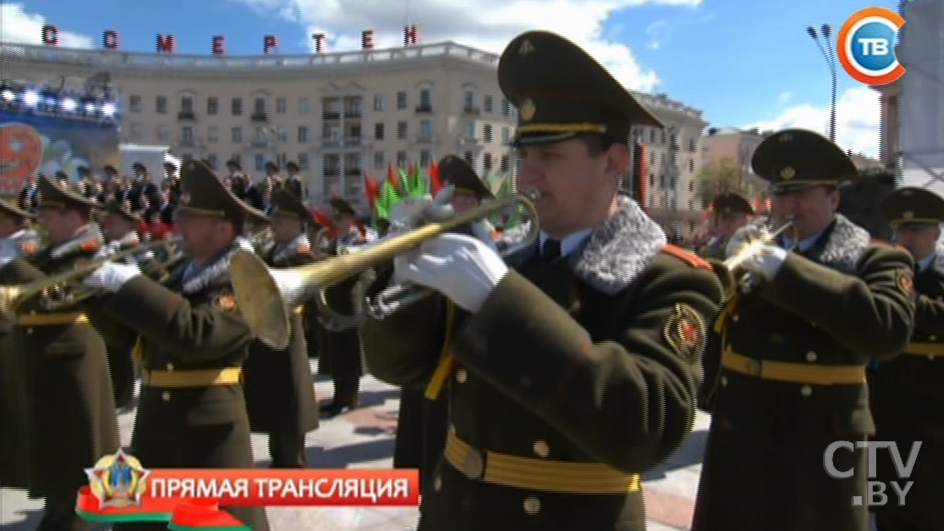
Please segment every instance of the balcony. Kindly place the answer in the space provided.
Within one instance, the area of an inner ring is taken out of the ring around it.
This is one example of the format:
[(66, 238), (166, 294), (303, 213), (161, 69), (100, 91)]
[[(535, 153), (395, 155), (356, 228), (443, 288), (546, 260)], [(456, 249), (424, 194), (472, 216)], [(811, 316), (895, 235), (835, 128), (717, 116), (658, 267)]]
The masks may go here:
[(428, 114), (433, 112), (431, 105), (427, 104), (420, 104), (415, 108), (415, 112), (418, 114)]
[(323, 111), (322, 116), (323, 120), (339, 120), (342, 114), (338, 111)]
[(360, 111), (344, 111), (344, 118), (350, 120), (359, 120), (363, 118), (363, 113)]
[(355, 147), (362, 146), (366, 144), (364, 137), (360, 136), (348, 136), (343, 139), (344, 146), (349, 147)]
[(481, 112), (479, 107), (470, 105), (465, 105), (462, 111), (464, 114), (478, 116)]
[(256, 123), (267, 123), (268, 121), (267, 115), (264, 113), (253, 113), (250, 118), (251, 122)]
[(180, 121), (195, 121), (195, 114), (191, 111), (179, 111), (176, 118)]
[(323, 171), (324, 176), (327, 177), (338, 177), (340, 174), (340, 169), (338, 168), (325, 168)]

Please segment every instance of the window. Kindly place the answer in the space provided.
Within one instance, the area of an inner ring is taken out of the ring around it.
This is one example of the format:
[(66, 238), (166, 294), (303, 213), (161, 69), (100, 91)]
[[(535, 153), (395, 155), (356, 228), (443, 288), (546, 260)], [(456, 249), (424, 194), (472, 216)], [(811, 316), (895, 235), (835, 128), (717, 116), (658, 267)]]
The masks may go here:
[(341, 108), (342, 103), (340, 98), (322, 98), (322, 116), (324, 120), (340, 120)]
[(137, 113), (141, 112), (142, 108), (142, 99), (140, 95), (130, 95), (128, 105), (129, 111)]
[(157, 96), (155, 100), (155, 112), (158, 114), (167, 114), (167, 108), (168, 104), (166, 96)]
[(280, 98), (275, 99), (275, 110), (276, 114), (282, 115), (287, 113), (287, 102), (285, 98)]
[(185, 126), (181, 128), (181, 140), (184, 142), (194, 142), (194, 132), (193, 127), (189, 126)]
[(299, 114), (305, 115), (310, 114), (311, 110), (310, 100), (306, 96), (298, 99)]
[(265, 167), (266, 159), (266, 155), (258, 153), (254, 155), (254, 167), (255, 171), (260, 171), (258, 172), (264, 171)]
[(310, 166), (309, 154), (305, 152), (298, 153), (297, 162), (300, 170), (308, 170)]
[(483, 98), (483, 111), (489, 113), (493, 112), (493, 97), (490, 95), (485, 95)]
[(465, 132), (464, 130), (463, 138), (467, 140), (475, 140), (475, 130), (476, 130), (474, 122), (468, 122), (465, 127)]
[(506, 99), (503, 99), (501, 103), (501, 114), (506, 117), (509, 117), (511, 113), (511, 106), (510, 102)]
[(694, 180), (690, 180), (689, 179), (687, 188), (690, 193), (695, 191), (695, 182)]
[(509, 156), (507, 155), (502, 155), (500, 161), (500, 166), (499, 170), (503, 173), (507, 173), (509, 170)]
[(264, 98), (259, 97), (254, 99), (254, 104), (253, 111), (254, 115), (263, 116), (266, 114), (266, 102)]
[(428, 149), (424, 149), (420, 151), (419, 160), (419, 165), (425, 168), (430, 166), (432, 161), (431, 153)]
[(405, 121), (400, 121), (397, 125), (397, 138), (402, 140), (407, 138), (408, 132), (408, 123)]
[(343, 109), (345, 118), (358, 119), (363, 116), (363, 97), (359, 96), (345, 96), (343, 102)]
[(213, 96), (207, 98), (207, 104), (206, 111), (207, 115), (217, 115), (219, 111), (219, 101), (217, 97)]
[(276, 159), (275, 161), (277, 165), (281, 168), (283, 168), (287, 162), (288, 158), (286, 153), (279, 153), (276, 155)]
[(344, 169), (346, 175), (355, 176), (359, 176), (361, 173), (361, 158), (359, 153), (346, 153), (344, 156)]
[(299, 126), (297, 130), (297, 139), (298, 143), (308, 143), (310, 140), (310, 130), (308, 126)]
[(207, 128), (207, 143), (215, 143), (219, 141), (219, 127), (215, 126), (211, 126)]
[(510, 135), (510, 128), (506, 126), (502, 128), (502, 140), (501, 140), (503, 144), (509, 144), (511, 140)]
[(398, 151), (397, 156), (396, 165), (401, 168), (407, 166), (408, 161), (407, 158), (407, 151)]
[(167, 126), (158, 126), (156, 135), (159, 142), (169, 142), (170, 136), (169, 130)]
[(697, 149), (697, 141), (695, 138), (691, 138), (690, 140), (689, 138), (689, 143), (688, 150), (691, 152), (695, 152)]
[(489, 124), (483, 124), (483, 138), (484, 142), (489, 143), (492, 141), (492, 126)]
[(483, 167), (486, 174), (492, 170), (493, 161), (491, 153), (485, 153), (483, 157)]
[(475, 93), (470, 90), (466, 90), (464, 94), (464, 110), (472, 110), (475, 105)]
[(193, 107), (193, 98), (190, 96), (183, 96), (180, 100), (180, 114), (190, 114), (192, 115), (194, 111)]
[(374, 96), (373, 101), (373, 110), (377, 112), (382, 112), (386, 110), (386, 101), (384, 95), (378, 95), (380, 94)]
[(323, 124), (322, 133), (323, 140), (335, 142), (340, 140), (341, 136), (341, 129), (340, 125), (332, 124)]
[(655, 167), (656, 163), (656, 154), (654, 151), (650, 151), (649, 155), (649, 164), (651, 167)]
[(228, 159), (241, 165), (242, 163), (242, 154), (240, 153), (235, 153)]
[(374, 129), (374, 139), (380, 141), (384, 140), (384, 134), (385, 132), (383, 123), (376, 123)]
[(335, 194), (341, 194), (340, 186), (341, 182), (340, 177), (340, 157), (336, 154), (325, 154), (322, 159), (323, 171), (323, 183), (322, 192), (324, 196), (329, 197)]
[(231, 143), (241, 144), (243, 141), (243, 132), (241, 127), (231, 127)]
[(695, 167), (694, 160), (695, 159), (691, 158), (688, 161), (688, 172), (690, 173), (694, 173), (695, 171)]
[(433, 134), (432, 127), (432, 121), (423, 119), (420, 123), (420, 132), (419, 136), (424, 139), (432, 139)]
[(231, 103), (231, 114), (234, 116), (241, 116), (243, 111), (242, 104), (242, 98), (232, 98)]
[(210, 164), (211, 168), (216, 168), (219, 166), (218, 163), (218, 155), (215, 153), (208, 153), (205, 158)]
[(422, 88), (419, 93), (419, 107), (422, 109), (431, 109), (431, 90), (428, 88)]
[(276, 130), (276, 138), (278, 142), (283, 144), (288, 142), (288, 137), (287, 128), (283, 127), (278, 127)]
[(386, 164), (384, 152), (378, 151), (373, 153), (373, 163), (374, 169), (379, 171), (386, 169)]
[(474, 166), (474, 160), (473, 153), (470, 151), (466, 151), (463, 156), (467, 163)]
[(262, 127), (255, 127), (254, 129), (253, 142), (266, 142), (269, 140), (270, 132), (268, 128)]
[(340, 156), (337, 154), (324, 154), (323, 157), (323, 165), (324, 173), (328, 175), (337, 175), (340, 171)]
[(406, 110), (408, 105), (407, 94), (404, 90), (399, 92), (397, 92), (396, 99), (397, 106), (397, 110)]

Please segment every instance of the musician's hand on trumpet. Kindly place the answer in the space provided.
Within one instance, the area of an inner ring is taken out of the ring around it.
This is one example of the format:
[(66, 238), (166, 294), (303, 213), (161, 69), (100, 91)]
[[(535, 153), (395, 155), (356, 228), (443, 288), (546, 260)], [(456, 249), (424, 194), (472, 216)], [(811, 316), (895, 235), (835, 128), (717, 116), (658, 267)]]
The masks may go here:
[(90, 287), (104, 290), (113, 293), (119, 291), (123, 285), (132, 279), (142, 274), (138, 266), (133, 264), (126, 264), (114, 262), (109, 262), (104, 264), (90, 274), (83, 280), (83, 284)]
[(508, 267), (496, 251), (486, 243), (476, 238), (461, 234), (443, 234), (422, 244), (417, 252), (402, 256), (395, 260), (395, 276), (412, 283), (428, 287), (440, 292), (460, 307), (473, 313), (479, 310), (485, 301), (508, 271)]
[(746, 271), (755, 275), (760, 279), (765, 281), (769, 281), (773, 279), (779, 271), (787, 257), (788, 253), (785, 249), (771, 244), (764, 244), (754, 253), (745, 259), (741, 264), (741, 268)]

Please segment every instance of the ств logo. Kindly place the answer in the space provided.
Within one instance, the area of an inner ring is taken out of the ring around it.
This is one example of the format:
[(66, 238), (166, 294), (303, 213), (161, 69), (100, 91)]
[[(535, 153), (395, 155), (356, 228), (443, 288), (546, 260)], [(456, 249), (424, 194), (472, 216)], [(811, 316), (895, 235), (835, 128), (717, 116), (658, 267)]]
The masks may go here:
[(857, 12), (844, 23), (839, 34), (837, 49), (840, 62), (847, 73), (861, 83), (876, 86), (890, 84), (901, 78), (907, 70), (899, 62), (895, 52), (896, 39), (901, 28), (905, 25), (905, 20), (897, 13), (887, 8), (871, 7)]

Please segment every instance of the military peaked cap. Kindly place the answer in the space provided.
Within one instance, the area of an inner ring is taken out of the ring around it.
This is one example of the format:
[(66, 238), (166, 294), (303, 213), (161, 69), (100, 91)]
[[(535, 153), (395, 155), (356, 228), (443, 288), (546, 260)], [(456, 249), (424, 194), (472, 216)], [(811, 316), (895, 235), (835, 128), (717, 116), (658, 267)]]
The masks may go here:
[(131, 211), (123, 202), (112, 200), (107, 203), (104, 207), (104, 213), (116, 215), (130, 222), (134, 223), (140, 221), (140, 215)]
[(38, 182), (38, 192), (40, 196), (40, 201), (38, 206), (41, 208), (71, 208), (85, 210), (90, 210), (99, 208), (100, 206), (97, 202), (71, 190), (61, 188), (54, 180), (46, 176), (41, 176)]
[(209, 167), (197, 160), (189, 160), (183, 166), (180, 177), (182, 192), (180, 201), (179, 212), (191, 215), (210, 217), (216, 217), (236, 222), (248, 221), (254, 223), (264, 223), (268, 221), (264, 213), (259, 211), (237, 198), (221, 181)]
[(335, 216), (346, 216), (357, 217), (356, 211), (350, 203), (339, 197), (334, 197), (330, 200), (330, 204)]
[(931, 191), (922, 188), (912, 187), (906, 187), (895, 191), (886, 196), (879, 204), (879, 212), (892, 224), (935, 224), (944, 223), (944, 198)]
[(519, 110), (519, 124), (514, 144), (519, 145), (562, 141), (584, 133), (597, 133), (622, 143), (628, 142), (632, 125), (663, 127), (661, 122), (627, 91), (609, 72), (584, 50), (562, 36), (544, 31), (529, 31), (513, 39), (501, 55), (498, 68), (498, 82), (503, 93)]
[(0, 199), (0, 214), (10, 217), (20, 219), (31, 219), (35, 217), (32, 214), (7, 201)]
[(723, 193), (716, 197), (712, 202), (711, 207), (714, 212), (721, 214), (734, 214), (738, 213), (749, 214), (754, 214), (753, 206), (743, 197), (734, 193)]
[(752, 166), (755, 174), (772, 184), (775, 193), (788, 192), (818, 186), (836, 186), (857, 176), (858, 170), (849, 156), (833, 142), (819, 134), (812, 131), (800, 129), (785, 129), (769, 136), (755, 150), (752, 160)]
[(439, 161), (438, 166), (440, 175), (446, 183), (452, 184), (455, 188), (457, 193), (466, 193), (475, 196), (480, 200), (494, 197), (493, 193), (487, 188), (470, 164), (463, 158), (453, 155), (448, 155)]
[(293, 193), (283, 188), (277, 190), (272, 199), (272, 208), (271, 217), (285, 217), (299, 220), (310, 225), (315, 225), (315, 220), (312, 211)]

